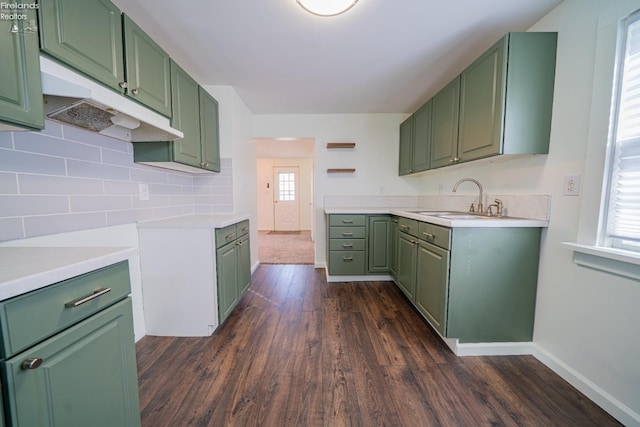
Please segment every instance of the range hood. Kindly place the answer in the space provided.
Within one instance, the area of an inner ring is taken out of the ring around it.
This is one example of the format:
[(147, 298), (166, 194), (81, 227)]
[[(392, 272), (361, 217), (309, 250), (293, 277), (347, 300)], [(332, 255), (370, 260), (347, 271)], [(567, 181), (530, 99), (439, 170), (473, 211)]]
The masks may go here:
[(51, 120), (81, 128), (107, 136), (131, 142), (168, 141), (185, 137), (182, 132), (171, 127), (169, 119), (49, 59), (41, 55), (40, 60), (45, 116)]

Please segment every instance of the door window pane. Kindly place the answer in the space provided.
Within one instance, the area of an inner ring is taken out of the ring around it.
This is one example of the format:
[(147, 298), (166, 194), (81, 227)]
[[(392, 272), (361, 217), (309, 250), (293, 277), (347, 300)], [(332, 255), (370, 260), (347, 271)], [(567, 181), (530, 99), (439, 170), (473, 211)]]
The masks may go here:
[(280, 172), (278, 180), (279, 180), (279, 186), (278, 201), (296, 201), (295, 174), (290, 172)]

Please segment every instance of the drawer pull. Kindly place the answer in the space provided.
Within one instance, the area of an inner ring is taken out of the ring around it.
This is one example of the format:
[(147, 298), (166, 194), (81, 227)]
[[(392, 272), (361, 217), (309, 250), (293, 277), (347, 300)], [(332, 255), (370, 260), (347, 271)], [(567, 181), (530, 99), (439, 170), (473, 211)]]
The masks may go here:
[(344, 256), (343, 258), (343, 262), (344, 261), (350, 262), (353, 261), (353, 257), (351, 256)]
[(243, 227), (242, 230), (242, 232), (247, 232), (249, 231), (249, 227)]
[(353, 248), (353, 244), (342, 244), (342, 247), (345, 248)]
[(404, 229), (409, 229), (410, 227), (404, 224), (400, 224), (400, 227)]
[(424, 235), (429, 238), (434, 239), (435, 239), (435, 235), (431, 233), (425, 232), (423, 232), (423, 236)]
[(31, 370), (36, 369), (43, 363), (43, 359), (41, 358), (36, 357), (34, 358), (29, 358), (24, 361), (21, 366), (21, 369), (26, 370)]
[(95, 291), (91, 294), (87, 296), (78, 299), (65, 303), (65, 308), (70, 308), (77, 307), (83, 304), (101, 296), (111, 291), (111, 288), (102, 288), (104, 289), (99, 289)]
[(228, 240), (235, 238), (235, 233), (230, 233), (225, 236), (225, 239)]
[(353, 232), (343, 232), (342, 235), (345, 236), (353, 236)]
[(351, 219), (343, 219), (342, 222), (346, 224), (352, 224), (353, 222), (353, 220)]

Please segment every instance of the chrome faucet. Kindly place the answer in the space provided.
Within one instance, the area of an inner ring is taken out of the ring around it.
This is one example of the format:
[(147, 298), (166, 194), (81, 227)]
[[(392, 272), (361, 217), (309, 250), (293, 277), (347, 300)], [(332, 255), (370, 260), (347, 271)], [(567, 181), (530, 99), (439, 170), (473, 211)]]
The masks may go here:
[(494, 203), (489, 205), (487, 209), (487, 214), (490, 216), (494, 216), (494, 215), (491, 208), (496, 207), (496, 211), (495, 216), (500, 217), (504, 216), (503, 215), (503, 202), (499, 199), (495, 199)]
[[(471, 178), (464, 178), (460, 180), (454, 185), (453, 190), (451, 191), (456, 192), (459, 185), (462, 183), (467, 181), (475, 183), (478, 187), (479, 191), (478, 203), (478, 207), (477, 212), (482, 213), (483, 213), (483, 190), (482, 186), (479, 181), (476, 180)], [(474, 212), (472, 203), (470, 210), (470, 212)]]

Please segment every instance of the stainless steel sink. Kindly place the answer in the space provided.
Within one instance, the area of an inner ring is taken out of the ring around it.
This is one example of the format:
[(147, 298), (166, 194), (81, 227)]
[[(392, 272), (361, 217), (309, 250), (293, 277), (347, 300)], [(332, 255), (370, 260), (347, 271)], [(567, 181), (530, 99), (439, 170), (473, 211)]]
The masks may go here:
[(503, 219), (503, 217), (492, 216), (482, 213), (477, 213), (454, 211), (422, 211), (416, 213), (423, 215), (434, 216), (447, 219)]

